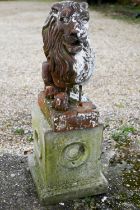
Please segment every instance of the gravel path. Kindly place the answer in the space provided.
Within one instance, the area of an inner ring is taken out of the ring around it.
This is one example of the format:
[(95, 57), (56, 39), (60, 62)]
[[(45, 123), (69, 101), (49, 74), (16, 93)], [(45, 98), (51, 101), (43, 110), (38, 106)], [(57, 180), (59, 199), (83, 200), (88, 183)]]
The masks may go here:
[[(33, 145), (29, 142), (31, 133), (31, 111), (32, 105), (37, 99), (37, 94), (43, 87), (41, 76), (41, 64), (45, 58), (42, 48), (41, 28), (49, 11), (51, 4), (49, 3), (25, 2), (15, 2), (0, 2), (0, 26), (1, 30), (0, 35), (0, 94), (1, 98), (0, 103), (0, 129), (2, 153), (8, 152), (22, 155), (26, 150), (30, 150)], [(134, 124), (135, 127), (138, 127), (138, 122), (140, 115), (139, 111), (140, 95), (140, 25), (135, 25), (105, 17), (97, 12), (91, 11), (90, 28), (89, 33), (90, 31), (91, 44), (94, 48), (96, 52), (96, 71), (84, 91), (95, 103), (99, 108), (101, 116), (105, 123), (109, 121), (111, 129), (115, 129), (120, 123), (125, 123)], [(19, 133), (22, 134), (24, 130), (24, 135), (14, 135)]]
[[(33, 145), (32, 140), (31, 117), (31, 112), (32, 106), (37, 100), (37, 95), (43, 87), (43, 83), (41, 77), (41, 64), (45, 59), (42, 48), (41, 28), (50, 8), (51, 3), (24, 2), (4, 2), (0, 1), (0, 65), (0, 155), (0, 163), (1, 181), (0, 190), (3, 195), (0, 195), (1, 201), (0, 209), (4, 210), (13, 209), (25, 209), (42, 210), (46, 208), (40, 206), (30, 174), (27, 168), (27, 155), (31, 152)], [(96, 206), (102, 205), (98, 210), (124, 210), (129, 209), (138, 210), (138, 205), (140, 208), (138, 186), (134, 190), (132, 182), (132, 189), (129, 189), (128, 184), (121, 180), (120, 175), (120, 170), (117, 164), (124, 158), (123, 165), (125, 161), (129, 171), (131, 166), (132, 172), (136, 172), (132, 166), (136, 164), (138, 171), (139, 154), (138, 148), (136, 143), (138, 139), (138, 132), (130, 136), (132, 140), (131, 145), (124, 145), (117, 151), (114, 147), (114, 143), (111, 137), (112, 133), (122, 125), (132, 125), (137, 131), (139, 127), (140, 111), (139, 107), (140, 101), (140, 26), (131, 24), (118, 20), (114, 20), (95, 11), (91, 11), (90, 31), (91, 44), (94, 48), (96, 52), (96, 70), (93, 76), (85, 88), (84, 91), (97, 106), (101, 115), (101, 119), (105, 124), (103, 150), (105, 158), (103, 162), (104, 167), (111, 155), (116, 154), (113, 157), (112, 162), (114, 168), (110, 167), (107, 176), (110, 185), (107, 197), (100, 196), (97, 200)], [(89, 210), (94, 209), (92, 201), (97, 199), (93, 197), (89, 208), (89, 200), (84, 200), (72, 203), (68, 203), (64, 206), (57, 205), (46, 209), (50, 210)], [(133, 177), (134, 185), (138, 177), (137, 173), (132, 173), (131, 182)], [(121, 197), (125, 191), (127, 195), (125, 199)], [(135, 201), (137, 196), (137, 202), (133, 202), (133, 196)], [(135, 148), (130, 148), (132, 144)], [(103, 203), (106, 199), (106, 205)], [(115, 209), (117, 205), (119, 209)], [(130, 158), (133, 163), (130, 163)]]

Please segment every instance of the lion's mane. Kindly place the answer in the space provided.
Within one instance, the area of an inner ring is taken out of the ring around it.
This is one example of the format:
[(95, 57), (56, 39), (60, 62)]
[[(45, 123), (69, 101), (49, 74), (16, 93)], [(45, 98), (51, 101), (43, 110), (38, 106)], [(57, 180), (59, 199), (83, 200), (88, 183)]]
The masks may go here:
[(44, 46), (43, 45), (44, 52), (47, 58), (48, 64), (49, 62), (50, 70), (51, 72), (56, 74), (63, 82), (69, 83), (69, 79), (71, 82), (75, 80), (76, 74), (73, 70), (73, 65), (75, 61), (74, 56), (68, 52), (67, 51), (64, 46), (63, 43), (63, 31), (61, 31), (57, 25), (57, 17), (55, 17), (51, 14), (50, 14), (46, 21), (44, 26), (42, 30), (42, 34), (43, 38)]

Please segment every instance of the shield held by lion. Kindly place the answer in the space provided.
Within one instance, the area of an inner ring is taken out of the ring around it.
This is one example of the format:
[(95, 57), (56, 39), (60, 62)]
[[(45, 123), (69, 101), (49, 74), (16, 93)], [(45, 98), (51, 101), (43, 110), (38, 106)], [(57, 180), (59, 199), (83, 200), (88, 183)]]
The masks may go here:
[(57, 3), (53, 5), (43, 27), (42, 32), (44, 46), (43, 46), (47, 61), (42, 64), (42, 76), (45, 86), (45, 93), (46, 97), (54, 97), (53, 107), (58, 110), (67, 110), (69, 106), (69, 94), (74, 85), (78, 84), (80, 88), (79, 98), (81, 101), (81, 90), (82, 84), (86, 82), (92, 74), (94, 67), (94, 58), (92, 54), (91, 48), (89, 46), (88, 36), (87, 33), (89, 17), (88, 8), (88, 3), (79, 3), (71, 1), (67, 1), (65, 2)]

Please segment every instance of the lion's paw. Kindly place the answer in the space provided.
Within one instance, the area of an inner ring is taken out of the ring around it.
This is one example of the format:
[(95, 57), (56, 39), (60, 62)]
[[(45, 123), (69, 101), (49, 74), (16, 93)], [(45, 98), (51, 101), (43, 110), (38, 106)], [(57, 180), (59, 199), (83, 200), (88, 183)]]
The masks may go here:
[(55, 108), (57, 110), (61, 111), (65, 111), (68, 110), (68, 97), (67, 93), (61, 92), (59, 93), (58, 94), (54, 96), (54, 100), (52, 105), (54, 109)]
[(52, 86), (46, 86), (44, 92), (45, 92), (45, 96), (48, 98), (54, 98), (54, 94), (55, 96), (58, 92), (58, 89), (56, 87)]

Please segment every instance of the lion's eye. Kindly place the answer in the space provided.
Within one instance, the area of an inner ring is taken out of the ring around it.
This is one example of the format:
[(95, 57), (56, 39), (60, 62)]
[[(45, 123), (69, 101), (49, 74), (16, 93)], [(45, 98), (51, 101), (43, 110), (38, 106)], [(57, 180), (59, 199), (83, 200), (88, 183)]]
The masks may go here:
[(58, 10), (54, 8), (52, 8), (52, 12), (54, 13), (58, 13)]
[(68, 23), (69, 20), (68, 17), (60, 17), (60, 21), (66, 23)]

